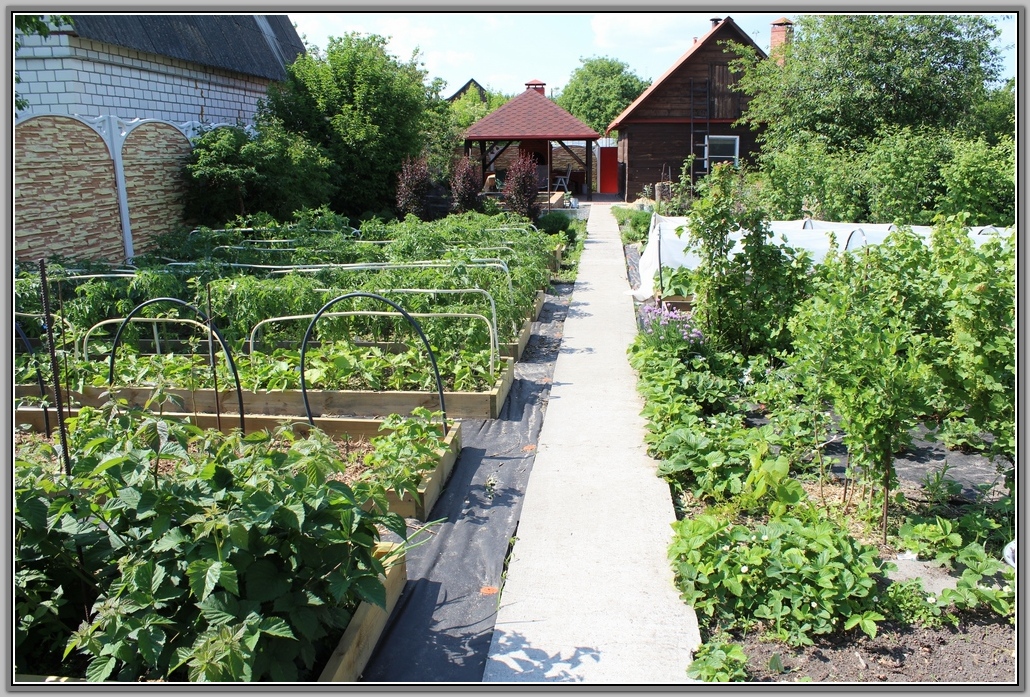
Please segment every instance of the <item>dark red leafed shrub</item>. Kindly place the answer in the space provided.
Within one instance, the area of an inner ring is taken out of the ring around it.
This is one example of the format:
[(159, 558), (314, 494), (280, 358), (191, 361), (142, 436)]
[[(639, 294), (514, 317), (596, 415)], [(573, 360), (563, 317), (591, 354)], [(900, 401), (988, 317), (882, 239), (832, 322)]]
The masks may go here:
[(531, 219), (535, 219), (539, 207), (536, 203), (538, 188), (537, 165), (531, 156), (520, 154), (509, 166), (504, 182), (503, 197), (509, 209), (513, 212)]
[(454, 167), (451, 182), (451, 189), (453, 201), (453, 209), (458, 213), (462, 213), (480, 210), (480, 192), (482, 188), (482, 177), (480, 164), (474, 162), (467, 157), (463, 157)]
[(397, 199), (397, 207), (401, 217), (412, 214), (424, 220), (427, 216), (427, 207), (429, 195), (432, 184), (432, 178), (429, 170), (427, 158), (423, 157), (404, 158), (401, 171), (398, 176)]

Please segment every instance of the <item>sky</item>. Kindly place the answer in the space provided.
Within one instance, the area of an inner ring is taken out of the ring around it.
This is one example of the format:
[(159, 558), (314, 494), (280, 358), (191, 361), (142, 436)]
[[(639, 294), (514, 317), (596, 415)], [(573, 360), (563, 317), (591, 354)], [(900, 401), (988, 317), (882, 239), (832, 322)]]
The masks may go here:
[[(472, 78), (489, 89), (511, 95), (521, 93), (530, 79), (546, 82), (548, 94), (557, 94), (584, 58), (607, 57), (622, 61), (638, 76), (650, 82), (662, 75), (691, 45), (694, 39), (708, 32), (713, 17), (726, 17), (716, 12), (694, 13), (608, 13), (477, 13), (457, 12), (309, 13), (288, 13), (306, 44), (326, 48), (329, 37), (340, 37), (350, 31), (389, 37), (388, 52), (405, 62), (416, 48), (429, 78), (441, 77), (448, 83), (442, 94), (447, 97)], [(793, 14), (730, 12), (732, 18), (763, 50), (768, 51), (771, 23), (783, 16), (794, 18)], [(1016, 20), (1014, 15), (991, 15), (1002, 33), (998, 43), (1004, 50), (1003, 80), (1015, 75)]]

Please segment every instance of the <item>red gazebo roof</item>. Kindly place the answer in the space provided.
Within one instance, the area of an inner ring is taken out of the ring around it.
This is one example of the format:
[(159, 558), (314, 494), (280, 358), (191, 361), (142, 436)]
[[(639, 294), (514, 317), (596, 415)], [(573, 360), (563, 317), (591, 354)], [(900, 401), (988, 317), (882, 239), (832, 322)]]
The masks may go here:
[(467, 128), (464, 136), (466, 140), (527, 140), (536, 139), (559, 140), (595, 140), (600, 138), (600, 134), (550, 100), (538, 88), (544, 84), (533, 80), (525, 91)]

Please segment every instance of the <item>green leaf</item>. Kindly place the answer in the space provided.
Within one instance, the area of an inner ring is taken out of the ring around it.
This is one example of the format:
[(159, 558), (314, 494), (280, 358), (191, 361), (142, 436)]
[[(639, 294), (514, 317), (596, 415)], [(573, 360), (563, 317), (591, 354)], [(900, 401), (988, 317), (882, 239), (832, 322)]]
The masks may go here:
[(154, 553), (158, 553), (176, 549), (184, 542), (189, 540), (180, 528), (174, 528), (159, 538), (150, 549)]
[(259, 626), (261, 632), (273, 636), (291, 639), (295, 639), (294, 635), (286, 621), (280, 618), (272, 617), (263, 618)]
[(216, 587), (222, 571), (223, 563), (209, 560), (198, 560), (189, 564), (187, 571), (191, 590), (202, 602), (210, 595)]
[(224, 593), (214, 593), (197, 604), (203, 617), (212, 625), (218, 626), (227, 625), (239, 621), (238, 612), (239, 606), (235, 598)]
[(298, 531), (302, 530), (305, 517), (304, 505), (301, 503), (292, 502), (287, 504), (279, 506), (277, 510), (279, 519), (288, 527)]
[(277, 569), (270, 561), (262, 559), (255, 562), (248, 567), (245, 572), (246, 588), (246, 598), (258, 602), (270, 601), (284, 595), (290, 591), (291, 583), (288, 577)]
[(112, 656), (105, 657), (103, 656), (97, 656), (90, 661), (86, 671), (86, 677), (89, 682), (101, 682), (105, 681), (111, 676), (116, 664), (116, 658)]
[(140, 654), (149, 666), (156, 667), (165, 643), (165, 632), (159, 627), (151, 626), (142, 628), (139, 631), (137, 644)]
[(354, 578), (354, 586), (356, 591), (363, 601), (369, 602), (377, 606), (385, 609), (386, 603), (386, 591), (383, 583), (377, 576), (365, 575)]
[(221, 569), (218, 580), (222, 587), (234, 595), (239, 597), (239, 589), (236, 569), (228, 564), (224, 564)]

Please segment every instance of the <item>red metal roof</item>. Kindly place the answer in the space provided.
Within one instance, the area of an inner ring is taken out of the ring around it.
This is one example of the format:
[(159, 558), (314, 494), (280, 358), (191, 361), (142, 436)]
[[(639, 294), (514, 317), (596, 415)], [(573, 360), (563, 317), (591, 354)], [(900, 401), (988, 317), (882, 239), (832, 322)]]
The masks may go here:
[(665, 80), (673, 74), (698, 50), (718, 32), (725, 27), (735, 30), (744, 43), (749, 44), (756, 49), (760, 57), (767, 57), (764, 51), (731, 19), (728, 15), (724, 20), (713, 26), (706, 34), (696, 41), (692, 45), (670, 68), (657, 79), (635, 100), (607, 126), (606, 133), (619, 128), (623, 121), (627, 119), (637, 107), (645, 101)]
[(539, 139), (562, 140), (596, 140), (601, 136), (595, 131), (535, 89), (531, 87), (470, 126), (463, 137), (468, 140), (520, 140)]

